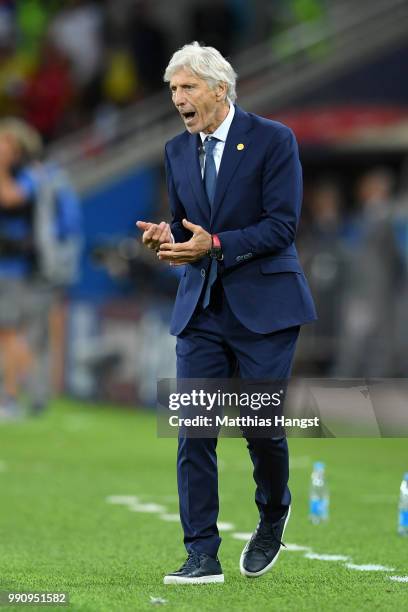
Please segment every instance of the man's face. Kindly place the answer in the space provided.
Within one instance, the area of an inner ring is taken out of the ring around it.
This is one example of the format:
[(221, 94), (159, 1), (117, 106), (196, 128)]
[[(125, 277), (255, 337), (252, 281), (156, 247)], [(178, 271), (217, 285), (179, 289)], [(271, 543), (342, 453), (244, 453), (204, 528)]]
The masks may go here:
[(225, 99), (226, 95), (226, 84), (219, 84), (212, 90), (205, 80), (194, 75), (191, 71), (185, 69), (181, 69), (173, 75), (170, 81), (170, 89), (173, 102), (181, 116), (187, 130), (192, 134), (201, 132), (208, 133), (213, 133), (222, 122), (227, 115), (229, 106)]

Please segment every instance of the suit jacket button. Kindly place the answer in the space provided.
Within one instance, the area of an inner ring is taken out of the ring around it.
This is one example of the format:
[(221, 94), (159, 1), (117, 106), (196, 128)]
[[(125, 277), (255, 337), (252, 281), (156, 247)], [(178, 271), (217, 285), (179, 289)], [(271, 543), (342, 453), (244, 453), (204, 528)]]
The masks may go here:
[(206, 275), (206, 272), (204, 268), (202, 268), (201, 271), (201, 275), (204, 279)]

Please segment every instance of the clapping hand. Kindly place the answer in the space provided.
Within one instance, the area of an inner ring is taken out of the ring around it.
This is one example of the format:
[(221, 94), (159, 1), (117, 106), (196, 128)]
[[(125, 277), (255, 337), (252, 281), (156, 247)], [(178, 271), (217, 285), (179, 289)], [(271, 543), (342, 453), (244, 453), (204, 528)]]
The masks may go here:
[(150, 249), (158, 251), (162, 244), (171, 242), (171, 233), (169, 224), (163, 221), (161, 223), (157, 224), (149, 222), (137, 221), (136, 224), (139, 229), (143, 231), (142, 242)]
[(182, 243), (172, 243), (170, 240), (161, 244), (157, 254), (159, 259), (168, 262), (172, 265), (182, 265), (196, 261), (202, 258), (212, 246), (212, 239), (210, 234), (200, 226), (192, 223), (185, 219), (182, 220), (183, 226), (193, 234), (191, 239)]

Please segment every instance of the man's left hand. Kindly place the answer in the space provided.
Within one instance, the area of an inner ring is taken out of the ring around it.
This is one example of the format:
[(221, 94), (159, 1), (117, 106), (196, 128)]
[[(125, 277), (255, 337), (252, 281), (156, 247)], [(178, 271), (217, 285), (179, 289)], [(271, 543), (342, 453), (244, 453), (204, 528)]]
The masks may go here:
[(166, 243), (162, 244), (157, 254), (159, 259), (167, 262), (173, 265), (182, 265), (196, 261), (202, 258), (212, 246), (212, 239), (210, 234), (200, 226), (192, 223), (185, 219), (182, 222), (185, 228), (193, 233), (192, 238), (186, 242), (180, 243)]

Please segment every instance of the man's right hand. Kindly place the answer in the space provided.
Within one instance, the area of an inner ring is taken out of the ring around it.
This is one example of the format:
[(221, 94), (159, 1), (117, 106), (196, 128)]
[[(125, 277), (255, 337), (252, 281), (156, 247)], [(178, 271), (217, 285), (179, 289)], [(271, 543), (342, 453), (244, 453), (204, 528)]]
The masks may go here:
[(138, 221), (135, 223), (139, 229), (143, 231), (142, 241), (148, 248), (156, 251), (160, 248), (161, 244), (172, 242), (172, 238), (169, 224), (163, 221), (159, 224), (155, 224), (150, 222)]

